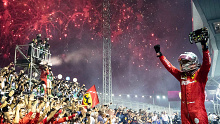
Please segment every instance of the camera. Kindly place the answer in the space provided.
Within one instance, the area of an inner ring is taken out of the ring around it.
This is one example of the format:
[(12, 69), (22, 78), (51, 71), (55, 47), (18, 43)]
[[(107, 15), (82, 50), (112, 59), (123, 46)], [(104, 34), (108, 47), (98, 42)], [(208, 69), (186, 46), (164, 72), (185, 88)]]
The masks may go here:
[(49, 41), (49, 38), (45, 38), (45, 41)]
[(78, 113), (78, 116), (79, 118), (84, 116), (82, 114), (81, 112), (79, 115)]
[(36, 38), (38, 42), (41, 41), (41, 34), (37, 34), (37, 37)]
[(86, 113), (87, 118), (89, 116), (91, 115), (88, 113)]
[(21, 94), (21, 90), (16, 90), (14, 93), (15, 96), (17, 96)]
[(40, 100), (44, 100), (44, 97), (41, 96), (37, 98)]
[(64, 97), (62, 96), (64, 95), (61, 95), (57, 97), (61, 98)]
[(59, 99), (56, 97), (52, 99), (57, 100)]
[(7, 106), (3, 108), (2, 107), (2, 112), (8, 112), (8, 106)]
[(69, 101), (69, 98), (67, 98), (63, 101), (65, 102)]
[(199, 29), (192, 32), (190, 32), (189, 36), (189, 40), (192, 45), (194, 40), (195, 44), (196, 43), (203, 41), (207, 41), (209, 37), (208, 29), (205, 27), (200, 29)]
[(24, 94), (28, 95), (32, 93), (30, 92), (23, 92), (23, 94)]
[(44, 97), (40, 96), (34, 96), (34, 99), (43, 100), (44, 100)]

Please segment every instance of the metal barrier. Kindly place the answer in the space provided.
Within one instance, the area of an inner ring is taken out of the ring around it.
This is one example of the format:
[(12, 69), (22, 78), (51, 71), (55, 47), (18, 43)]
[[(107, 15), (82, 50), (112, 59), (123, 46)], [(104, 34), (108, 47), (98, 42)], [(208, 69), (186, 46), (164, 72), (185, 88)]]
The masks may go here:
[[(128, 108), (126, 109), (131, 109), (135, 111), (139, 111), (139, 109), (146, 110), (144, 111), (151, 112), (156, 112), (154, 111), (159, 112), (166, 111), (169, 115), (173, 114), (175, 112), (180, 112), (180, 108), (173, 108), (161, 106), (150, 104), (142, 102), (140, 102), (133, 100), (118, 98), (113, 97), (112, 100), (113, 98), (113, 103), (109, 105), (111, 106), (108, 106), (112, 109), (118, 108), (119, 106), (124, 107)], [(99, 95), (98, 93), (99, 99), (99, 101), (102, 106), (103, 104), (102, 100), (102, 96), (101, 94)]]

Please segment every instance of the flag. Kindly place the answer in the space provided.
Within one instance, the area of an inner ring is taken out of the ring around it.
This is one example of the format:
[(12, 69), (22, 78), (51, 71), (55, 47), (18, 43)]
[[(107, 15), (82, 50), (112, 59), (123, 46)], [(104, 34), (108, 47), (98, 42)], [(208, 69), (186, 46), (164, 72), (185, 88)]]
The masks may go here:
[(92, 108), (96, 106), (96, 105), (100, 103), (99, 102), (98, 95), (94, 84), (90, 89), (87, 90), (83, 97), (83, 100), (82, 105), (89, 105), (89, 103), (92, 107)]

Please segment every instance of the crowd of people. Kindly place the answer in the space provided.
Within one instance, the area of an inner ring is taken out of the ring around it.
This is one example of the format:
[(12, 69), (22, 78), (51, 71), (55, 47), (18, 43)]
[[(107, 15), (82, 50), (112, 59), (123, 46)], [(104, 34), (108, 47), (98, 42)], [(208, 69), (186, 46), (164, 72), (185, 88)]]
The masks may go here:
[[(72, 123), (79, 124), (77, 123), (94, 124), (102, 124), (106, 123), (115, 124), (122, 123), (124, 124), (129, 123), (133, 124), (144, 123), (160, 123), (166, 124), (170, 123), (170, 117), (164, 112), (160, 114), (155, 112), (153, 113), (148, 113), (147, 111), (139, 110), (139, 112), (133, 111), (124, 107), (119, 107), (115, 109), (110, 109), (108, 105), (98, 105), (92, 109), (90, 105), (82, 105), (82, 101), (83, 97), (87, 90), (84, 84), (80, 86), (80, 83), (61, 80), (53, 77), (51, 68), (46, 65), (42, 65), (41, 70), (41, 75), (39, 80), (33, 78), (30, 85), (30, 80), (23, 70), (16, 71), (12, 62), (8, 66), (1, 69), (0, 76), (0, 83), (1, 101), (0, 106), (1, 110), (0, 114), (1, 120), (1, 124), (11, 123), (28, 124), (33, 124), (40, 123), (45, 124), (54, 123), (52, 124), (61, 123)], [(173, 122), (177, 122), (181, 118), (178, 116), (173, 117)], [(51, 81), (52, 86), (48, 87), (48, 81)]]
[(41, 76), (39, 80), (33, 79), (31, 86), (28, 78), (23, 70), (21, 70), (17, 73), (12, 62), (8, 66), (1, 69), (0, 78), (1, 104), (0, 102), (1, 113), (1, 124), (11, 123), (28, 124), (32, 124), (39, 123), (46, 124), (53, 123), (53, 124), (66, 122), (78, 124), (79, 123), (86, 123), (94, 124), (101, 123), (99, 124), (110, 123), (114, 124), (119, 123), (127, 124), (126, 123), (136, 124), (141, 123), (162, 123), (162, 120), (164, 124), (169, 123), (169, 119), (168, 114), (164, 112), (160, 114), (155, 112), (153, 113), (147, 113), (147, 111), (140, 110), (139, 112), (134, 111), (121, 107), (114, 109), (110, 109), (108, 105), (99, 105), (91, 109), (91, 105), (82, 105), (82, 101), (83, 97), (87, 90), (84, 84), (82, 86), (77, 82), (71, 82), (57, 79), (51, 75), (49, 75), (53, 77), (51, 80), (52, 87), (50, 88), (47, 87), (47, 79), (50, 71), (52, 71), (50, 67), (43, 65), (41, 72)]

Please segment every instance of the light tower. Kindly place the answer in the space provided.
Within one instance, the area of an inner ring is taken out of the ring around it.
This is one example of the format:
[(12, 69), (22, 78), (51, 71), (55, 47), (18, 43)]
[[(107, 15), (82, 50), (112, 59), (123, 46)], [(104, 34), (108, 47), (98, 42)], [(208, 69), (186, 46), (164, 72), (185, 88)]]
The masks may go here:
[(108, 103), (112, 102), (112, 78), (111, 61), (111, 37), (110, 20), (110, 5), (109, 0), (103, 0), (103, 33), (103, 99), (102, 103), (104, 104), (108, 104)]

